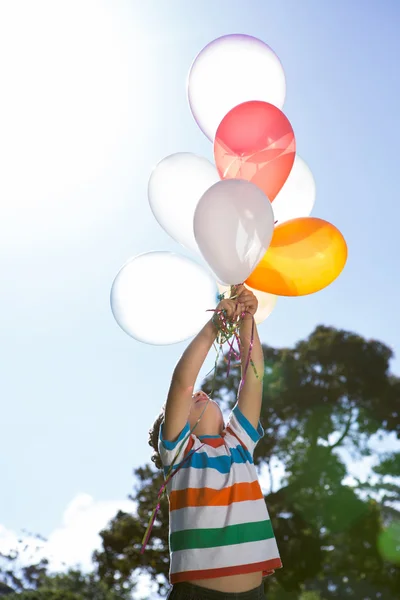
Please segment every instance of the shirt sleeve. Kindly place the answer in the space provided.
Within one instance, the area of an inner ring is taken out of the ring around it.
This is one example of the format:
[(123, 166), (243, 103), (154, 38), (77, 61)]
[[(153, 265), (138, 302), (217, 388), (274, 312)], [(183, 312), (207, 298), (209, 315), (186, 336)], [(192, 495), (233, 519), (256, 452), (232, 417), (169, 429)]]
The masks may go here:
[(257, 430), (253, 426), (240, 410), (238, 405), (236, 405), (230, 414), (227, 425), (246, 447), (252, 456), (257, 443), (264, 435), (265, 433), (260, 421), (258, 423)]
[[(190, 440), (190, 428), (189, 423), (187, 423), (176, 440), (172, 442), (163, 439), (163, 427), (164, 423), (162, 423), (160, 427), (158, 446), (159, 453), (164, 467), (165, 468), (169, 467), (173, 461), (179, 449), (180, 449), (179, 455), (174, 464), (177, 465), (182, 461), (186, 449)], [(185, 438), (183, 446), (182, 443)]]

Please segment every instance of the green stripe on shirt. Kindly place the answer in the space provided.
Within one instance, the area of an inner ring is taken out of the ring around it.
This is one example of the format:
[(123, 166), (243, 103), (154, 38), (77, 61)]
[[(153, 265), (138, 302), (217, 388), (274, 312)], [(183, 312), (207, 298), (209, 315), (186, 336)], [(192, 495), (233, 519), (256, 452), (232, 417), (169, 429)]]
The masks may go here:
[(174, 532), (170, 534), (170, 547), (171, 551), (175, 551), (191, 549), (218, 547), (257, 541), (273, 538), (274, 535), (270, 519), (263, 521), (233, 525), (220, 528), (196, 529), (185, 530)]

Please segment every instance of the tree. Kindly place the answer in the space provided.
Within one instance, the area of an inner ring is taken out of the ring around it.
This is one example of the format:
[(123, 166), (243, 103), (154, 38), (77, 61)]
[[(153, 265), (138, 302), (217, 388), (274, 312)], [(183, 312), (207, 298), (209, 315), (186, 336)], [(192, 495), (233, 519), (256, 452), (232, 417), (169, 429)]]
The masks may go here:
[(8, 600), (82, 600), (83, 596), (79, 594), (75, 594), (70, 592), (62, 591), (38, 590), (33, 591), (29, 591), (18, 593), (13, 594), (8, 596)]
[(74, 568), (65, 573), (50, 575), (46, 575), (38, 584), (36, 589), (14, 592), (7, 596), (7, 600), (131, 600), (131, 595), (132, 587), (127, 584), (123, 590), (117, 591), (108, 588), (106, 584), (98, 579), (93, 573), (89, 574), (84, 574)]
[(7, 554), (0, 555), (2, 559), (0, 571), (0, 578), (9, 583), (0, 583), (0, 596), (4, 595), (9, 600), (131, 600), (132, 583), (126, 582), (119, 590), (111, 589), (94, 573), (83, 573), (78, 569), (70, 569), (64, 573), (48, 573), (48, 560), (44, 559), (38, 561), (32, 560), (31, 564), (26, 564), (21, 557), (22, 552), (17, 549)]
[(0, 597), (3, 597), (10, 594), (10, 593), (14, 593), (14, 591), (11, 587), (4, 583), (0, 582)]
[[(272, 478), (266, 499), (285, 567), (265, 582), (270, 600), (298, 598), (344, 598), (394, 598), (400, 586), (400, 572), (395, 562), (382, 555), (379, 543), (384, 528), (400, 517), (392, 501), (399, 498), (398, 484), (384, 481), (386, 475), (400, 476), (398, 456), (383, 457), (375, 471), (382, 478), (372, 487), (360, 482), (346, 483), (347, 469), (340, 452), (344, 448), (356, 459), (371, 455), (370, 440), (372, 435), (393, 432), (400, 437), (400, 380), (389, 372), (392, 350), (379, 341), (368, 341), (354, 333), (320, 326), (306, 339), (289, 348), (278, 349), (264, 346), (265, 365), (262, 421), (266, 434), (256, 448), (255, 461), (258, 468), (271, 466), (271, 460), (279, 459), (285, 468), (285, 478), (278, 490)], [(100, 574), (111, 586), (116, 579), (123, 582), (142, 570), (158, 581), (160, 595), (164, 594), (168, 586), (168, 505), (164, 498), (148, 548), (143, 556), (140, 552), (141, 540), (162, 483), (162, 475), (148, 465), (135, 471), (137, 482), (134, 498), (138, 504), (137, 515), (119, 513), (102, 534), (103, 548), (95, 556)], [(240, 378), (239, 364), (226, 376), (226, 364), (222, 361), (216, 371), (214, 397), (225, 407), (233, 407)], [(203, 390), (211, 391), (213, 374), (203, 383)]]
[[(0, 594), (9, 596), (10, 592), (21, 592), (25, 589), (36, 589), (42, 579), (47, 574), (48, 561), (45, 559), (35, 560), (33, 556), (25, 557), (29, 547), (26, 544), (25, 547), (13, 549), (6, 553), (0, 553)], [(40, 536), (34, 536), (37, 540)], [(21, 546), (22, 540), (18, 543)]]

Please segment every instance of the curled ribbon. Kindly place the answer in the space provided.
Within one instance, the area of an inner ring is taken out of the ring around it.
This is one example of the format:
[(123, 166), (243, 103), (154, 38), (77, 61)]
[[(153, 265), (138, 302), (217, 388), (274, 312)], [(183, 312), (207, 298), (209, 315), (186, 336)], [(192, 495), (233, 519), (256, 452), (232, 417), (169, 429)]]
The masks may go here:
[[(213, 370), (216, 375), (216, 371), (219, 355), (222, 350), (223, 343), (227, 342), (229, 346), (227, 376), (229, 376), (231, 366), (232, 356), (239, 360), (242, 352), (240, 337), (238, 331), (242, 320), (246, 313), (242, 313), (236, 322), (227, 321), (225, 310), (209, 309), (214, 312), (213, 321), (218, 330), (217, 339), (217, 343), (219, 347), (217, 351), (216, 361)], [(238, 398), (246, 380), (247, 371), (250, 363), (251, 364), (256, 377), (259, 378), (254, 364), (251, 358), (251, 354), (254, 343), (254, 334), (255, 322), (253, 316), (252, 325), (251, 337), (249, 346), (249, 350), (238, 391), (237, 398)], [(231, 300), (237, 299), (236, 290), (238, 286), (231, 286), (230, 295)], [(218, 300), (223, 300), (226, 294), (222, 294), (218, 296)], [(236, 352), (234, 348), (234, 341), (236, 341), (238, 349)], [(214, 375), (212, 390), (214, 392), (215, 380)], [(215, 322), (215, 318), (218, 314), (218, 323)]]

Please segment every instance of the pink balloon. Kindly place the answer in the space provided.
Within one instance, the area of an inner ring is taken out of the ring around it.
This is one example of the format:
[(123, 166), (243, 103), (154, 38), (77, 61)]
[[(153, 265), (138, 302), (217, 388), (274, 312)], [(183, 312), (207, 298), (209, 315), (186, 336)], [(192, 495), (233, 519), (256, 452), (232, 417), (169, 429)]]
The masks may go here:
[(239, 105), (232, 109), (223, 119), (217, 130), (214, 146), (214, 153), (217, 169), (222, 179), (244, 179), (258, 185), (272, 202), (283, 186), (289, 175), (294, 163), (296, 146), (293, 129), (287, 117), (274, 105), (259, 101), (250, 101)]

